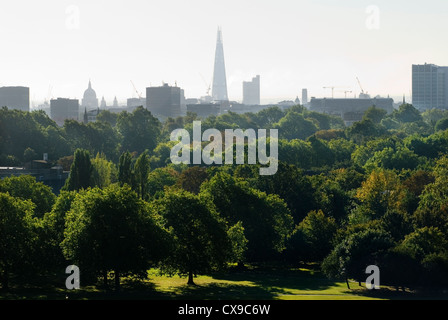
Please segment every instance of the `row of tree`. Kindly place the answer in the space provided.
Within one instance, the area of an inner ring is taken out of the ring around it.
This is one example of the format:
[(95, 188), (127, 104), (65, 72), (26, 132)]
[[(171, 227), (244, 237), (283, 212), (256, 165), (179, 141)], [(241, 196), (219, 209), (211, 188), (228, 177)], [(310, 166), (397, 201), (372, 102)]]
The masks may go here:
[(285, 110), (270, 108), (255, 114), (228, 114), (202, 119), (202, 130), (209, 128), (279, 128), (279, 170), (274, 176), (260, 176), (256, 165), (192, 166), (171, 164), (169, 133), (181, 126), (189, 130), (197, 117), (193, 114), (159, 123), (146, 109), (138, 108), (132, 113), (101, 113), (98, 120), (87, 125), (68, 120), (62, 128), (58, 128), (42, 113), (24, 113), (4, 109), (0, 111), (2, 159), (17, 161), (21, 154), (30, 156), (37, 147), (14, 133), (13, 126), (2, 126), (14, 116), (21, 120), (26, 134), (35, 134), (43, 128), (55, 133), (61, 143), (51, 142), (51, 135), (43, 135), (49, 145), (68, 150), (58, 154), (60, 162), (70, 169), (70, 175), (60, 195), (54, 195), (49, 188), (30, 177), (7, 178), (0, 182), (2, 224), (0, 266), (2, 285), (7, 287), (9, 275), (24, 275), (35, 266), (47, 273), (68, 264), (76, 263), (94, 280), (101, 277), (106, 283), (112, 270), (118, 285), (120, 277), (127, 274), (144, 275), (152, 265), (169, 274), (178, 273), (189, 277), (225, 266), (229, 262), (239, 263), (279, 259), (288, 263), (319, 262), (324, 273), (333, 278), (363, 280), (366, 265), (377, 264), (382, 271), (382, 281), (398, 286), (447, 285), (448, 265), (448, 191), (447, 187), (448, 171), (448, 132), (444, 126), (447, 111), (433, 110), (421, 113), (410, 105), (405, 104), (390, 114), (373, 107), (366, 112), (363, 120), (346, 129), (338, 118), (311, 112), (299, 106)]

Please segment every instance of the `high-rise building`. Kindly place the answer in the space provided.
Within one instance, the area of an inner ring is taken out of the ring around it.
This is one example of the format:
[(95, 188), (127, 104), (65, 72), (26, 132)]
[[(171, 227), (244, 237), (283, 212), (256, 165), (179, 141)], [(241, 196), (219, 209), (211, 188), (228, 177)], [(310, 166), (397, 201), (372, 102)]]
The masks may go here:
[(51, 119), (55, 121), (59, 126), (63, 126), (65, 120), (70, 119), (74, 120), (78, 120), (79, 112), (79, 100), (62, 98), (58, 98), (50, 101), (50, 109)]
[(448, 107), (448, 67), (442, 67), (432, 64), (425, 64), (423, 65), (412, 65), (412, 104), (417, 108), (421, 110), (436, 108), (447, 109)]
[(176, 86), (172, 87), (167, 84), (162, 85), (164, 86), (156, 87), (152, 87), (146, 88), (146, 104), (149, 111), (155, 116), (161, 119), (169, 117), (175, 118), (183, 115), (182, 106), (183, 102), (185, 99), (183, 96), (183, 90)]
[(218, 30), (216, 48), (215, 55), (214, 70), (212, 90), (212, 99), (216, 101), (229, 101), (228, 97), (226, 77), (224, 54), (222, 35), (222, 31), (219, 27)]
[(307, 89), (302, 89), (302, 103), (304, 106), (308, 104), (308, 94)]
[(85, 90), (82, 101), (82, 106), (83, 108), (87, 108), (87, 110), (93, 109), (97, 109), (98, 107), (98, 101), (97, 96), (95, 90), (92, 89), (91, 81), (89, 80), (88, 88)]
[(244, 81), (243, 84), (243, 104), (248, 105), (260, 105), (260, 76), (258, 75), (252, 79), (253, 80), (248, 82)]
[(28, 87), (0, 87), (0, 108), (5, 106), (11, 109), (15, 109), (23, 111), (30, 111), (30, 91)]

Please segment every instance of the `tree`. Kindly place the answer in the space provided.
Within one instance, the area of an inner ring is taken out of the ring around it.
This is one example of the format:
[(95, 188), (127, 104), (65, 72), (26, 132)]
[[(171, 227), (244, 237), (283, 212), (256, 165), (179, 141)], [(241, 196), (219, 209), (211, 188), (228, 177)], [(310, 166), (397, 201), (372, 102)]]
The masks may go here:
[(274, 129), (278, 129), (280, 138), (289, 139), (301, 139), (303, 140), (314, 134), (318, 129), (312, 121), (305, 119), (303, 115), (293, 111), (290, 111), (274, 125)]
[(196, 166), (188, 168), (182, 172), (179, 176), (177, 183), (183, 189), (192, 193), (197, 194), (200, 192), (200, 188), (203, 182), (208, 179), (208, 174), (205, 168), (203, 168)]
[(201, 193), (212, 201), (220, 214), (231, 226), (241, 221), (245, 230), (245, 235), (248, 241), (248, 247), (247, 256), (248, 260), (257, 261), (262, 261), (271, 258), (276, 254), (281, 253), (285, 248), (287, 238), (293, 230), (293, 219), (289, 210), (285, 202), (277, 194), (267, 194), (256, 189), (250, 188), (247, 183), (233, 177), (226, 173), (219, 172), (201, 186)]
[(176, 185), (179, 177), (179, 173), (172, 168), (168, 167), (158, 168), (150, 172), (148, 178), (147, 186), (148, 194), (150, 198), (157, 198), (162, 197), (165, 189), (172, 187)]
[(133, 171), (132, 156), (128, 151), (123, 153), (122, 154), (119, 159), (118, 170), (118, 181), (120, 184), (120, 186), (124, 186), (122, 185), (127, 184), (130, 186), (134, 185), (133, 180)]
[(41, 182), (37, 182), (35, 177), (26, 175), (16, 177), (14, 176), (5, 178), (0, 181), (0, 192), (7, 193), (14, 197), (17, 197), (23, 200), (31, 200), (35, 206), (34, 212), (37, 217), (42, 218), (46, 212), (50, 212), (55, 201), (56, 197), (49, 186), (46, 185)]
[(444, 233), (448, 235), (448, 205), (447, 207), (448, 199), (448, 157), (443, 155), (437, 162), (434, 170), (435, 182), (427, 184), (420, 196), (420, 200), (417, 208), (414, 214), (415, 223), (418, 228), (427, 227), (436, 227)]
[(93, 185), (92, 178), (93, 167), (91, 161), (90, 157), (90, 153), (86, 150), (82, 149), (77, 149), (74, 155), (73, 163), (71, 167), (69, 176), (63, 188), (63, 190), (71, 191), (75, 190), (86, 189)]
[(298, 231), (302, 233), (303, 237), (306, 254), (309, 261), (320, 261), (330, 253), (332, 249), (332, 241), (338, 227), (334, 219), (330, 217), (326, 217), (322, 210), (317, 211), (311, 211), (298, 226)]
[(368, 141), (382, 136), (387, 134), (386, 128), (380, 124), (375, 124), (372, 120), (368, 119), (364, 119), (359, 122), (355, 122), (351, 127), (346, 128), (346, 134), (348, 138), (359, 144), (364, 143)]
[(399, 211), (403, 210), (403, 204), (404, 192), (399, 179), (395, 173), (391, 171), (381, 170), (374, 170), (367, 179), (357, 191), (356, 196), (360, 203), (357, 209), (356, 213), (361, 220), (366, 219), (380, 218), (389, 210), (394, 209)]
[(248, 241), (244, 234), (244, 228), (241, 221), (238, 221), (236, 224), (229, 228), (227, 232), (229, 238), (231, 243), (232, 248), (231, 261), (237, 263), (239, 267), (242, 267), (245, 260), (245, 254), (247, 250), (247, 245)]
[(368, 119), (372, 121), (373, 123), (378, 124), (386, 117), (387, 113), (387, 111), (383, 109), (373, 106), (369, 108), (364, 112), (363, 120), (364, 119)]
[(46, 213), (41, 220), (41, 224), (38, 230), (39, 260), (40, 264), (36, 267), (52, 272), (64, 267), (66, 261), (62, 252), (60, 245), (64, 238), (64, 234), (66, 218), (66, 214), (70, 211), (73, 202), (78, 194), (79, 193), (83, 193), (85, 191), (61, 191), (56, 200), (51, 211)]
[(367, 265), (378, 265), (381, 258), (393, 247), (394, 243), (388, 234), (382, 230), (372, 229), (368, 229), (363, 231), (357, 232), (350, 235), (340, 243), (336, 245), (332, 252), (325, 258), (321, 266), (324, 273), (331, 278), (345, 278), (348, 288), (350, 288), (348, 281), (349, 278), (354, 278), (360, 283), (366, 276), (365, 272)]
[[(235, 171), (234, 176), (238, 178), (243, 178), (247, 181), (253, 179), (252, 187), (268, 194), (276, 194), (286, 202), (287, 206), (290, 211), (295, 223), (298, 224), (307, 214), (310, 211), (317, 208), (316, 200), (314, 195), (315, 191), (310, 181), (301, 169), (293, 165), (287, 164), (281, 161), (278, 164), (278, 170), (276, 174), (271, 176), (260, 176), (257, 167), (246, 165), (238, 167)], [(249, 170), (249, 175), (244, 175), (245, 168)]]
[(5, 193), (0, 192), (0, 281), (3, 289), (9, 290), (9, 281), (11, 273), (19, 274), (27, 270), (30, 265), (31, 247), (32, 249), (35, 240), (33, 212), (34, 206), (30, 200), (22, 200)]
[(258, 126), (258, 128), (269, 128), (273, 126), (276, 123), (283, 117), (285, 116), (285, 112), (278, 107), (271, 107), (262, 110), (257, 113), (256, 114), (256, 119)]
[(392, 117), (399, 122), (404, 123), (411, 123), (423, 121), (423, 118), (419, 111), (412, 105), (410, 104), (403, 104), (401, 105), (400, 105), (398, 110), (394, 110), (393, 114), (392, 112)]
[(118, 117), (118, 113), (114, 113), (108, 110), (103, 110), (97, 115), (96, 120), (101, 122), (105, 122), (109, 123), (112, 127), (115, 127), (117, 122)]
[(136, 152), (140, 154), (147, 150), (152, 151), (157, 145), (158, 138), (160, 134), (161, 126), (159, 120), (152, 115), (150, 111), (142, 107), (138, 107), (131, 113), (124, 111), (119, 114), (117, 121), (117, 128), (123, 137), (122, 144), (122, 150), (127, 150), (131, 152)]
[(92, 185), (101, 188), (107, 187), (112, 183), (116, 182), (117, 178), (117, 174), (115, 165), (110, 161), (107, 160), (104, 154), (100, 154), (98, 153), (96, 157), (91, 161), (92, 165)]
[(174, 238), (174, 246), (168, 258), (164, 263), (163, 271), (170, 274), (177, 273), (182, 276), (188, 276), (188, 285), (194, 285), (194, 277), (195, 275), (224, 267), (229, 258), (230, 250), (230, 242), (226, 230), (226, 224), (212, 205), (205, 197), (193, 194), (183, 190), (177, 190), (168, 192), (161, 198), (155, 201), (153, 209), (160, 213), (166, 222), (167, 227), (171, 228), (172, 235)]
[(61, 244), (66, 259), (79, 266), (85, 274), (93, 277), (102, 273), (107, 286), (107, 275), (108, 271), (114, 271), (116, 288), (120, 287), (120, 277), (127, 274), (135, 274), (145, 278), (150, 261), (158, 262), (168, 249), (169, 236), (160, 223), (160, 219), (155, 212), (150, 212), (147, 204), (143, 201), (126, 185), (122, 187), (114, 184), (104, 189), (94, 188), (78, 195), (75, 199), (66, 217), (66, 228), (64, 234), (64, 239)]
[(447, 129), (448, 129), (448, 118), (445, 118), (438, 120), (435, 126), (435, 131), (443, 131)]
[(150, 163), (148, 154), (147, 150), (138, 157), (135, 163), (133, 173), (134, 171), (134, 178), (133, 180), (135, 184), (133, 188), (142, 199), (147, 199), (148, 196), (147, 191), (148, 177), (150, 170)]

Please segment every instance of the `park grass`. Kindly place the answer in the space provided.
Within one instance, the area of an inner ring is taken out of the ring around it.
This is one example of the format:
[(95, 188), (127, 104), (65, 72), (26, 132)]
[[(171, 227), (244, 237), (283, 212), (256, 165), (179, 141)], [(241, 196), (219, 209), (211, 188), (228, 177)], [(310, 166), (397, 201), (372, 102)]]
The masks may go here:
[(380, 290), (369, 290), (362, 284), (351, 282), (349, 290), (345, 281), (336, 281), (326, 278), (313, 266), (306, 266), (301, 268), (270, 265), (266, 266), (252, 266), (245, 269), (231, 268), (225, 272), (199, 276), (194, 278), (195, 286), (187, 285), (187, 279), (176, 275), (171, 277), (160, 273), (158, 269), (152, 269), (148, 271), (148, 278), (144, 280), (137, 280), (133, 278), (123, 278), (121, 290), (117, 291), (112, 288), (103, 288), (91, 285), (83, 285), (81, 277), (81, 290), (70, 291), (65, 289), (65, 278), (49, 284), (32, 287), (17, 287), (7, 294), (0, 292), (0, 299), (11, 300), (61, 300), (65, 299), (78, 300), (342, 300), (417, 299), (416, 295), (410, 292), (399, 292), (385, 286)]

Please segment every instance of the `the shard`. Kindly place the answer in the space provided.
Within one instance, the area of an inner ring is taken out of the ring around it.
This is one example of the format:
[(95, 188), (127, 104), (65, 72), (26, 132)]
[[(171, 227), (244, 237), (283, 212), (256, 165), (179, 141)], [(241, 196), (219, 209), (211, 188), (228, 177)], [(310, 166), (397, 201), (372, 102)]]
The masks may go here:
[(218, 28), (217, 40), (215, 56), (214, 73), (213, 78), (212, 95), (212, 99), (216, 101), (228, 101), (227, 87), (225, 66), (223, 45), (222, 36), (222, 32), (220, 28)]

